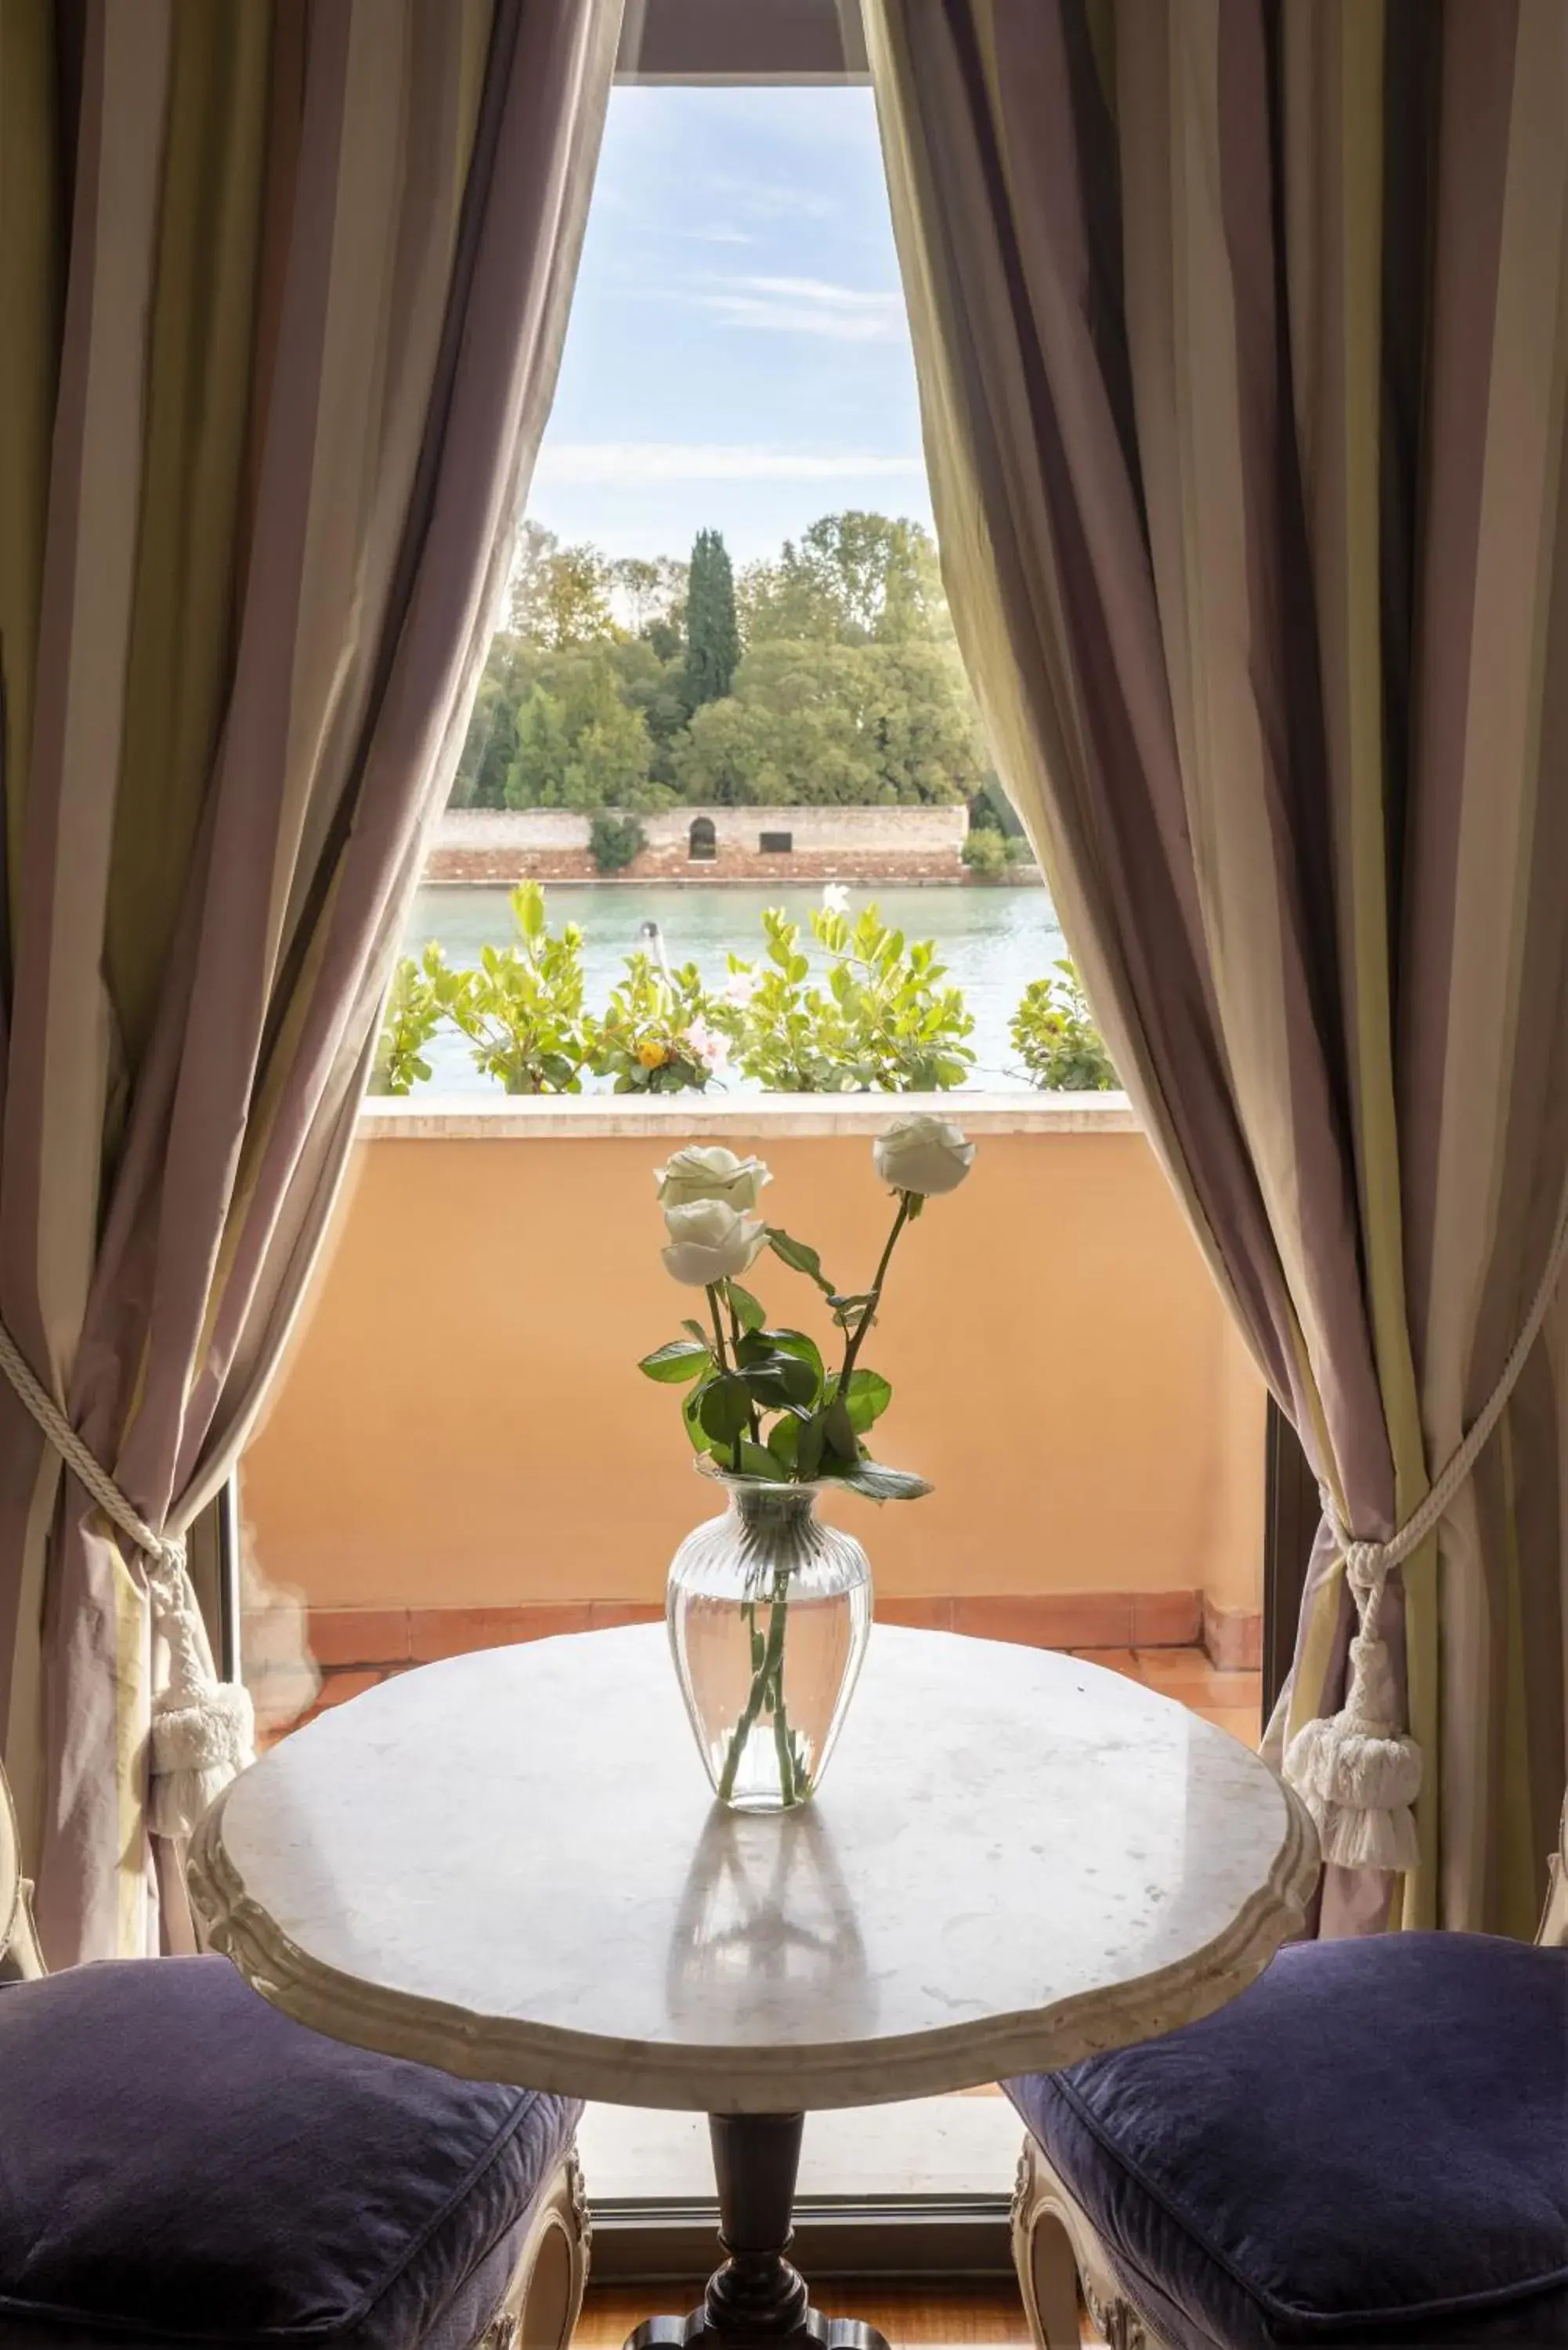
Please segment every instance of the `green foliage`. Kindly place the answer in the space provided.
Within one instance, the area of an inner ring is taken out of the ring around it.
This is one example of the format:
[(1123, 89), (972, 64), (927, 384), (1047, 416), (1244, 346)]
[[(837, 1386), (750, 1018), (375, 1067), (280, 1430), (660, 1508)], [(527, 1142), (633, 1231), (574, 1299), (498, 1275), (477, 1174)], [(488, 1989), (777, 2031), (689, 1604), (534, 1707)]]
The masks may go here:
[(506, 775), (505, 805), (510, 807), (562, 807), (582, 811), (649, 805), (651, 743), (643, 716), (621, 698), (613, 669), (604, 653), (596, 650), (569, 655), (550, 664), (547, 679), (534, 683), (522, 703), (517, 718), (517, 751)]
[(732, 566), (720, 533), (705, 530), (697, 535), (691, 555), (685, 616), (686, 644), (685, 681), (687, 706), (692, 712), (730, 694), (741, 653)]
[(610, 560), (591, 546), (567, 546), (533, 523), (518, 537), (507, 628), (493, 639), (452, 792), (452, 806), (652, 809), (675, 796), (723, 805), (929, 805), (977, 796), (989, 769), (977, 715), (951, 636), (931, 538), (915, 523), (854, 511), (821, 518), (772, 566), (752, 566), (737, 588), (721, 536), (701, 533), (689, 567), (669, 558)]
[(688, 964), (668, 974), (643, 951), (626, 958), (626, 975), (613, 989), (602, 1022), (588, 1024), (588, 1053), (594, 1075), (612, 1079), (616, 1093), (659, 1093), (705, 1088), (714, 1074), (714, 1062), (703, 1053), (714, 1035), (708, 1021), (711, 1010), (695, 965)]
[(744, 656), (732, 695), (694, 712), (684, 744), (677, 750), (674, 773), (683, 798), (696, 805), (839, 806), (945, 804), (969, 796), (983, 774), (984, 752), (976, 715), (954, 653), (937, 644), (862, 645), (783, 639), (764, 642)]
[(964, 1041), (974, 1026), (959, 990), (941, 986), (945, 972), (932, 941), (907, 944), (903, 933), (887, 929), (873, 903), (851, 924), (845, 915), (823, 910), (810, 917), (815, 938), (826, 955), (826, 989), (812, 979), (809, 957), (801, 950), (799, 927), (774, 910), (763, 914), (768, 959), (760, 968), (731, 956), (731, 972), (742, 980), (737, 997), (716, 1005), (713, 1017), (730, 1037), (739, 1071), (771, 1090), (810, 1093), (941, 1091), (964, 1083), (974, 1057)]
[(647, 835), (636, 816), (613, 814), (601, 810), (594, 815), (590, 826), (589, 846), (598, 870), (606, 875), (620, 871), (633, 864), (647, 846)]
[(1010, 1024), (1010, 1034), (1032, 1082), (1041, 1088), (1068, 1090), (1114, 1090), (1120, 1083), (1071, 959), (1062, 959), (1054, 965), (1054, 974), (1032, 983)]
[(397, 965), (389, 993), (369, 1082), (369, 1091), (378, 1095), (408, 1095), (415, 1083), (430, 1080), (432, 1071), (422, 1052), (442, 1022), (443, 1008), (432, 982), (412, 958), (402, 958)]
[(482, 807), (498, 808), (506, 805), (507, 776), (519, 749), (515, 704), (494, 686), (487, 695), (483, 691), (468, 737), (474, 747), (471, 804)]
[(583, 1015), (582, 932), (568, 923), (557, 936), (550, 932), (542, 888), (530, 880), (511, 893), (517, 940), (504, 948), (483, 947), (479, 968), (455, 972), (447, 967), (438, 945), (427, 949), (422, 964), (441, 1013), (472, 1043), (474, 1064), (514, 1096), (578, 1092), (591, 1041)]
[(918, 523), (851, 509), (816, 521), (794, 542), (785, 541), (777, 565), (750, 566), (741, 586), (743, 626), (747, 646), (777, 638), (856, 644), (942, 639), (950, 635), (934, 542)]
[(1008, 871), (1012, 862), (1006, 839), (999, 829), (988, 827), (971, 830), (964, 840), (961, 853), (963, 864), (977, 879), (992, 881), (1000, 880)]
[(593, 642), (615, 633), (610, 598), (616, 570), (597, 548), (584, 545), (563, 547), (556, 536), (535, 522), (524, 522), (519, 534), (510, 591), (509, 627), (512, 633), (545, 649), (556, 650)]

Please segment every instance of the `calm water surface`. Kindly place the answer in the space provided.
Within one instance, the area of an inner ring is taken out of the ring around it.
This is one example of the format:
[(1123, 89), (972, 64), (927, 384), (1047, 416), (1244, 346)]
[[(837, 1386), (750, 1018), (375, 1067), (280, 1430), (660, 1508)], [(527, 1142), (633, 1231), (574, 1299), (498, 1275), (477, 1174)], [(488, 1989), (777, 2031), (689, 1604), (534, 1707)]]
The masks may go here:
[[(976, 1026), (969, 1042), (978, 1056), (971, 1082), (991, 1090), (1023, 1088), (1007, 1034), (1008, 1020), (1030, 981), (1044, 974), (1065, 950), (1049, 895), (1040, 888), (975, 889), (889, 886), (850, 890), (851, 919), (873, 898), (886, 920), (914, 939), (935, 938), (952, 983), (962, 989)], [(600, 1009), (647, 920), (659, 923), (671, 963), (696, 961), (706, 981), (719, 987), (727, 974), (729, 951), (756, 961), (763, 952), (763, 909), (777, 905), (800, 924), (807, 949), (818, 962), (806, 918), (821, 901), (821, 885), (781, 887), (628, 885), (551, 884), (545, 893), (552, 926), (573, 920), (583, 929), (587, 1000)], [(438, 939), (452, 964), (473, 962), (483, 944), (504, 945), (514, 935), (505, 888), (445, 883), (420, 891), (406, 947), (413, 954)], [(428, 1052), (440, 1090), (493, 1090), (493, 1081), (477, 1072), (462, 1039), (441, 1038)]]

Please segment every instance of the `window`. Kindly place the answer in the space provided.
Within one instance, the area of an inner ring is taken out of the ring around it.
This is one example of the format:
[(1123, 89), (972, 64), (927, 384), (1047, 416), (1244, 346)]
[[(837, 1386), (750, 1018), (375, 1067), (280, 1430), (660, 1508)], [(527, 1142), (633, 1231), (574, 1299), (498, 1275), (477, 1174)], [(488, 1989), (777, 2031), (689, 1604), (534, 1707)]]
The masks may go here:
[[(463, 1112), (464, 1149), (374, 1150), (316, 1321), (246, 1471), (254, 1559), (276, 1580), (246, 1596), (246, 1666), (271, 1729), (452, 1647), (649, 1617), (674, 1540), (701, 1513), (671, 1425), (652, 1473), (620, 1471), (615, 1430), (644, 1400), (628, 1366), (661, 1334), (635, 1314), (583, 1321), (575, 1245), (534, 1248), (535, 1230), (568, 1236), (609, 1193), (585, 1136), (613, 1131), (648, 1204), (657, 1149), (628, 1142), (644, 1093), (663, 1091), (662, 1029), (611, 1073), (587, 1066), (588, 1020), (695, 964), (719, 1020), (742, 1021), (768, 909), (782, 908), (825, 974), (808, 927), (858, 822), (877, 847), (906, 828), (907, 858), (853, 891), (852, 921), (875, 896), (889, 931), (938, 939), (943, 983), (965, 993), (980, 1088), (1024, 1090), (1010, 1025), (1024, 990), (1066, 953), (1046, 889), (1015, 857), (940, 604), (910, 352), (854, 0), (632, 0), (560, 380), (501, 628), (408, 944), (469, 970), (514, 941), (511, 885), (543, 879), (553, 941), (575, 927), (580, 967), (544, 1007), (535, 984), (412, 1045), (413, 1099), (376, 1106), (366, 1131), (394, 1134), (401, 1109)], [(1219, 1544), (1191, 1461), (1189, 1383), (1153, 1377), (1128, 1414), (1120, 1346), (1138, 1351), (1152, 1311), (1164, 1358), (1213, 1366), (1233, 1419), (1206, 1431), (1241, 1487), (1255, 1387), (1126, 1108), (1091, 1095), (1075, 1119), (1102, 1126), (1080, 1175), (1048, 1094), (1006, 1107), (1013, 1156), (1038, 1133), (1089, 1277), (1063, 1303), (1059, 1265), (1006, 1276), (1010, 1295), (1054, 1329), (1029, 1376), (1069, 1505), (1092, 1511), (1096, 1553), (1082, 1573), (1067, 1540), (1033, 1589), (965, 1599), (965, 1629), (1088, 1598), (1127, 1601), (1122, 1557), (1148, 1550), (1142, 1496), (1193, 1491), (1193, 1523), (1159, 1503), (1171, 1586), (1203, 1582), (1221, 1548), (1241, 1613), (1246, 1513)], [(823, 2276), (863, 2262), (894, 2273), (1006, 2263), (1005, 2209), (1018, 2127), (1002, 2100), (977, 2095), (812, 2119), (800, 2215), (808, 2266)], [(710, 2265), (712, 2185), (705, 2133), (694, 2117), (594, 2109), (584, 2131), (600, 2224), (596, 2272), (692, 2273)], [(858, 1069), (791, 1106), (788, 1216), (820, 1230), (857, 1118), (878, 1114)], [(757, 1139), (738, 1045), (709, 1096), (658, 1104), (743, 1152)], [(1002, 1550), (1025, 1555), (1040, 1464), (1022, 1447), (1016, 1474), (988, 1457), (978, 1473)], [(588, 835), (595, 814), (636, 828), (636, 873), (594, 871)], [(892, 1512), (866, 1538), (893, 1592), (932, 1588), (909, 1574)], [(971, 1475), (994, 1410), (972, 1380), (974, 1441), (947, 1473)], [(519, 1555), (514, 1523), (520, 1471), (539, 1523)], [(914, 1605), (922, 1621), (953, 1621), (954, 1583)], [(789, 864), (733, 877), (728, 843)], [(895, 624), (912, 598), (931, 628), (911, 645)], [(1134, 1617), (1118, 1628), (1079, 1635), (1124, 1655)], [(1159, 1590), (1172, 1623), (1197, 1592)], [(462, 1496), (466, 1539), (452, 1552), (452, 1495)], [(521, 1303), (510, 1270), (514, 1238), (528, 1267)], [(1195, 1632), (1152, 1630), (1189, 1659)], [(833, 815), (835, 848), (797, 805)]]

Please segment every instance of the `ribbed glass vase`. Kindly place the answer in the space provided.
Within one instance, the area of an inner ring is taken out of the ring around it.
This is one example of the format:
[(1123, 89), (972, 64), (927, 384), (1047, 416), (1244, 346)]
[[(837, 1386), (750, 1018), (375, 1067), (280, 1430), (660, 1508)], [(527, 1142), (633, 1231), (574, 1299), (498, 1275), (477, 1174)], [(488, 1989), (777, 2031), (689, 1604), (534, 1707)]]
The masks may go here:
[(816, 1518), (819, 1486), (724, 1479), (729, 1508), (686, 1536), (672, 1560), (667, 1595), (667, 1621), (678, 1676), (705, 1768), (720, 1801), (746, 1813), (784, 1810), (808, 1800), (826, 1770), (861, 1666), (872, 1620), (872, 1581), (867, 1555), (855, 1537)]

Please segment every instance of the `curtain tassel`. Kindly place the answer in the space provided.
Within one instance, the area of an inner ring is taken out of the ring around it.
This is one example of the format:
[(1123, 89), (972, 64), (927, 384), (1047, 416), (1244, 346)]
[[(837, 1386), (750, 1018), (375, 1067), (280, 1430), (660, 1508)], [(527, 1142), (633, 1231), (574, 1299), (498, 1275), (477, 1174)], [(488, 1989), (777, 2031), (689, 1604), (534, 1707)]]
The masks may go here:
[[(1407, 1871), (1418, 1862), (1418, 1843), (1412, 1806), (1420, 1790), (1423, 1768), (1420, 1747), (1399, 1725), (1398, 1703), (1388, 1652), (1381, 1632), (1381, 1609), (1389, 1567), (1382, 1557), (1374, 1564), (1346, 1562), (1357, 1602), (1361, 1627), (1349, 1649), (1350, 1680), (1345, 1705), (1334, 1716), (1309, 1721), (1296, 1735), (1284, 1756), (1283, 1773), (1314, 1816), (1325, 1864)], [(1381, 1545), (1352, 1544), (1352, 1554), (1381, 1550)]]
[(254, 1704), (244, 1685), (219, 1682), (207, 1663), (203, 1631), (182, 1537), (151, 1527), (94, 1457), (0, 1323), (0, 1368), (47, 1438), (107, 1515), (144, 1555), (152, 1616), (169, 1651), (171, 1677), (152, 1704), (148, 1823), (151, 1832), (169, 1839), (190, 1835), (212, 1801), (234, 1777), (254, 1761)]
[(1483, 1409), (1410, 1518), (1386, 1541), (1357, 1541), (1349, 1536), (1332, 1492), (1320, 1488), (1324, 1514), (1345, 1560), (1345, 1575), (1358, 1610), (1358, 1630), (1349, 1648), (1350, 1679), (1345, 1705), (1334, 1716), (1307, 1721), (1292, 1741), (1283, 1757), (1282, 1774), (1310, 1810), (1317, 1826), (1324, 1862), (1348, 1866), (1408, 1871), (1419, 1863), (1417, 1831), (1412, 1809), (1422, 1784), (1422, 1750), (1400, 1724), (1399, 1700), (1381, 1626), (1388, 1577), (1435, 1531), (1470, 1474), (1495, 1428), (1538, 1336), (1568, 1253), (1568, 1209), (1562, 1207), (1545, 1263), (1521, 1329)]

